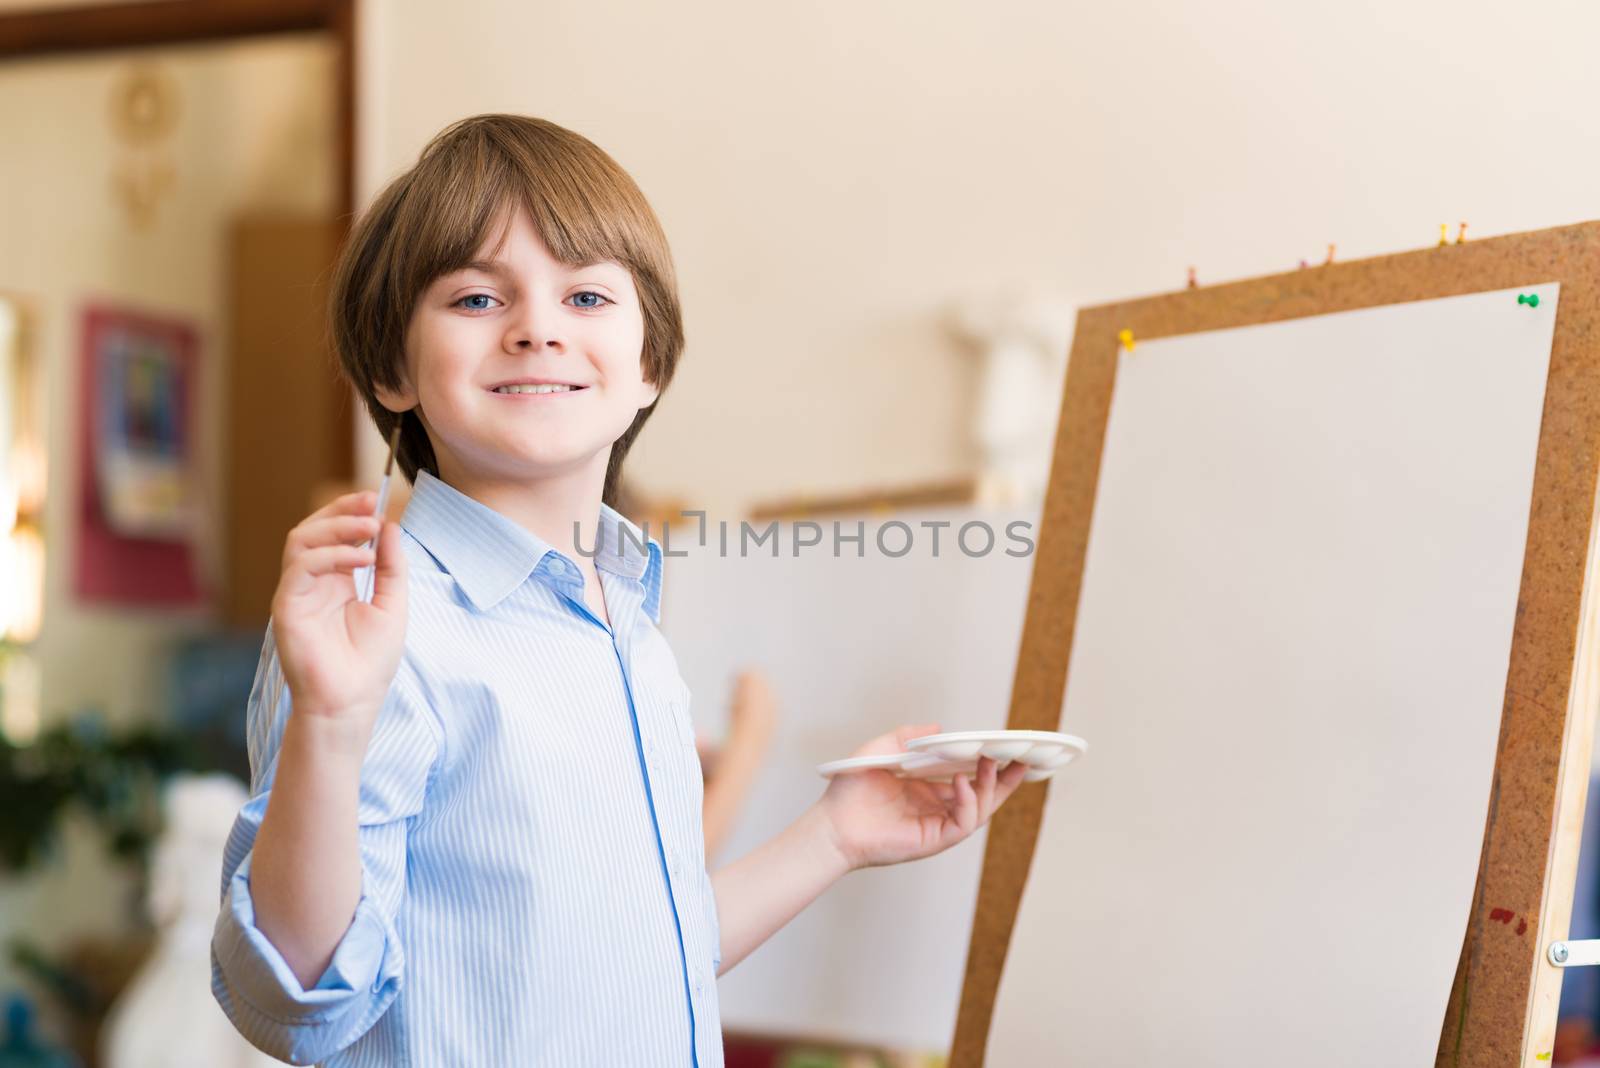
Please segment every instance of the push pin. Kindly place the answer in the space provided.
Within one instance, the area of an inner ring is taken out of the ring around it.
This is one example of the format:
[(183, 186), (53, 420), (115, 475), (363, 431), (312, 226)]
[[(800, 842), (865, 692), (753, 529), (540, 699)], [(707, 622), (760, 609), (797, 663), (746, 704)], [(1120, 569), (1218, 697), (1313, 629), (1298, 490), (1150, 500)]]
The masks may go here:
[(1463, 244), (1466, 239), (1467, 222), (1463, 221), (1459, 225), (1459, 229), (1456, 244)]
[(1304, 259), (1300, 259), (1298, 266), (1301, 270), (1308, 269), (1309, 265), (1308, 261)]
[(1517, 299), (1519, 305), (1525, 305), (1531, 308), (1537, 308), (1540, 302), (1539, 294), (1520, 294)]
[(1444, 247), (1449, 243), (1448, 238), (1448, 224), (1441, 223), (1440, 226), (1440, 234), (1438, 243), (1438, 247)]
[(1187, 288), (1191, 289), (1195, 289), (1198, 285), (1197, 281), (1196, 268), (1192, 266), (1187, 269)]
[(1336, 244), (1329, 244), (1325, 261), (1325, 265), (1331, 265), (1334, 261), (1335, 258)]
[(1135, 347), (1135, 342), (1133, 332), (1129, 329), (1124, 329), (1118, 332), (1118, 339), (1124, 349), (1131, 354)]

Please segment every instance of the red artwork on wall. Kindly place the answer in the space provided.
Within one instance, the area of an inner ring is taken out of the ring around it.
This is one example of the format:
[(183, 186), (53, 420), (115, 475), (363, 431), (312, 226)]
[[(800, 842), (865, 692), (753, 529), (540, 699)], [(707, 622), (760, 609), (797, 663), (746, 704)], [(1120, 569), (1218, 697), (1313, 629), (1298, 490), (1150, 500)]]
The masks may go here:
[(187, 322), (93, 304), (83, 313), (77, 438), (79, 448), (74, 591), (80, 600), (147, 606), (188, 606), (205, 603), (195, 549), (199, 514), (193, 414), (197, 334)]

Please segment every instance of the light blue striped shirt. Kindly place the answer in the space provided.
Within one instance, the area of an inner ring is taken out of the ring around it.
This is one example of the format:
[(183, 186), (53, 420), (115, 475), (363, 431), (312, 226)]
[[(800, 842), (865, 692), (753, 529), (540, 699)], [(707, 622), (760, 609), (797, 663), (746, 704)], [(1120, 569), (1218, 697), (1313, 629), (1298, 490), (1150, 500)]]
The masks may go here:
[(268, 801), (290, 699), (270, 711), (263, 681), (272, 646), (269, 630), (249, 707), (252, 795), (236, 821), (224, 858), (222, 906), (213, 941), (213, 990), (236, 1027), (257, 1046), (282, 1059), (344, 1068), (490, 1066), (721, 1066), (722, 1048), (715, 976), (720, 959), (716, 906), (705, 867), (701, 820), (702, 782), (688, 710), (689, 694), (658, 623), (661, 547), (605, 505), (597, 564), (611, 628), (588, 612), (574, 559), (424, 471), (401, 521), (410, 574), (406, 652), (375, 726), (361, 774), (359, 816), (364, 888), (354, 918), (323, 977), (308, 991), (254, 924), (249, 878), (252, 845)]

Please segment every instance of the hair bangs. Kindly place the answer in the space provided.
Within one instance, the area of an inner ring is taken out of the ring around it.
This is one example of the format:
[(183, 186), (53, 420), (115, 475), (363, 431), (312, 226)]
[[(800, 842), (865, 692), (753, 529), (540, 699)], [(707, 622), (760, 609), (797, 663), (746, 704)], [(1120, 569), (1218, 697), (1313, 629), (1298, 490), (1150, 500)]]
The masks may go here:
[[(457, 121), (438, 133), (423, 150), (415, 166), (386, 186), (353, 230), (336, 266), (329, 308), (332, 342), (345, 372), (385, 437), (396, 423), (403, 425), (397, 458), (408, 479), (421, 469), (437, 473), (430, 441), (414, 413), (389, 412), (377, 399), (376, 388), (395, 389), (403, 379), (406, 326), (420, 297), (435, 280), (502, 250), (517, 210), (524, 209), (538, 235), (556, 259), (572, 267), (612, 261), (626, 268), (634, 279), (646, 325), (641, 370), (662, 391), (671, 379), (685, 342), (676, 279), (664, 231), (637, 184), (615, 160), (583, 136), (540, 118), (490, 113)], [(655, 405), (643, 410), (612, 448), (604, 491), (608, 500), (615, 493), (621, 462)]]

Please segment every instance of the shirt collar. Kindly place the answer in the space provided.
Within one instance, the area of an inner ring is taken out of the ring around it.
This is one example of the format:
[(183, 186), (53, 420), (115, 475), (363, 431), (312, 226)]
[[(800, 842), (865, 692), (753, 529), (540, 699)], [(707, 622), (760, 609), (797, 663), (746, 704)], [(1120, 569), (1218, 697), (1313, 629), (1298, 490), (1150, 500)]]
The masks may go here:
[(600, 532), (595, 548), (595, 563), (597, 568), (632, 579), (640, 583), (644, 592), (643, 610), (654, 622), (659, 623), (662, 580), (662, 549), (658, 542), (610, 506), (602, 502)]
[[(487, 612), (523, 583), (548, 553), (569, 560), (542, 539), (495, 510), (458, 491), (427, 471), (418, 471), (401, 524), (452, 577), (477, 610)], [(662, 552), (659, 544), (605, 503), (601, 504), (600, 535), (595, 544), (579, 548), (594, 554), (596, 568), (639, 582), (644, 591), (643, 611), (659, 624)]]

